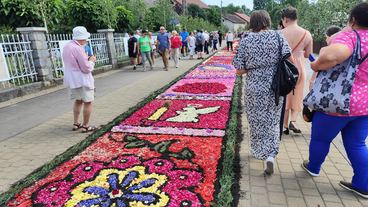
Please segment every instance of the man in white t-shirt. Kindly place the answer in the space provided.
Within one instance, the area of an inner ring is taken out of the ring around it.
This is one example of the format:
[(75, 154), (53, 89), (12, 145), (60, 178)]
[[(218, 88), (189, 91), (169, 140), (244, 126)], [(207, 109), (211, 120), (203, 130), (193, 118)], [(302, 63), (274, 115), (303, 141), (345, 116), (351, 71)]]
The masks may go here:
[(231, 51), (233, 51), (233, 47), (234, 35), (230, 30), (226, 36), (227, 45), (227, 49), (229, 52), (231, 48)]

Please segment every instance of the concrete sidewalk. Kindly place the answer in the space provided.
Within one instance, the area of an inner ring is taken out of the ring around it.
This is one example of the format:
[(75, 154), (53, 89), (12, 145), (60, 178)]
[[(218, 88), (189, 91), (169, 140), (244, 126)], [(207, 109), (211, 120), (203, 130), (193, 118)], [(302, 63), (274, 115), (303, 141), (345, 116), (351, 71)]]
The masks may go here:
[(338, 184), (340, 180), (351, 181), (353, 171), (347, 159), (340, 140), (336, 139), (330, 148), (330, 151), (323, 166), (319, 177), (311, 178), (301, 167), (302, 160), (307, 160), (309, 155), (310, 129), (310, 124), (306, 123), (300, 116), (297, 122), (297, 127), (302, 130), (302, 135), (284, 135), (281, 143), (280, 150), (275, 168), (275, 174), (271, 176), (263, 176), (264, 167), (263, 161), (257, 160), (251, 157), (249, 151), (250, 144), (249, 137), (249, 129), (245, 114), (242, 114), (242, 120), (244, 137), (241, 144), (240, 157), (241, 172), (240, 185), (240, 194), (239, 207), (279, 206), (300, 207), (338, 207), (342, 206), (349, 207), (357, 207), (368, 206), (368, 200), (359, 197), (341, 188)]
[[(45, 93), (45, 91), (27, 97), (0, 104), (0, 110), (2, 118), (0, 128), (1, 133), (0, 142), (0, 193), (4, 192), (14, 183), (63, 152), (70, 147), (84, 139), (88, 135), (78, 132), (71, 131), (73, 122), (72, 109), (72, 101), (68, 99), (67, 91), (61, 87), (47, 91), (52, 93)], [(97, 97), (94, 103), (94, 110), (91, 119), (92, 124), (97, 126), (106, 124), (141, 101), (151, 93), (161, 88), (200, 62), (200, 60), (181, 60), (179, 68), (170, 67), (168, 72), (163, 70), (163, 65), (161, 59), (157, 59), (153, 71), (145, 72), (141, 72), (139, 67), (136, 72), (131, 71), (113, 71), (101, 75), (96, 79), (97, 91)], [(173, 65), (172, 59), (169, 64)]]

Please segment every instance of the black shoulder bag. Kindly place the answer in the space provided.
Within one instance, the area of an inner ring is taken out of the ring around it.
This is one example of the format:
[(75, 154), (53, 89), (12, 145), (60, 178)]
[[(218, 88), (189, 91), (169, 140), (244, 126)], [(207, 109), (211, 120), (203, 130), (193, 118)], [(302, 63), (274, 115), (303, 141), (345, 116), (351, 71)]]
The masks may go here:
[(278, 107), (279, 103), (279, 100), (280, 96), (285, 96), (295, 89), (296, 84), (298, 80), (299, 74), (298, 70), (294, 64), (288, 60), (291, 54), (287, 54), (287, 55), (283, 57), (282, 54), (282, 48), (281, 37), (277, 32), (277, 36), (279, 45), (279, 54), (280, 58), (278, 63), (276, 72), (273, 79), (271, 87), (274, 93), (275, 97), (275, 102)]

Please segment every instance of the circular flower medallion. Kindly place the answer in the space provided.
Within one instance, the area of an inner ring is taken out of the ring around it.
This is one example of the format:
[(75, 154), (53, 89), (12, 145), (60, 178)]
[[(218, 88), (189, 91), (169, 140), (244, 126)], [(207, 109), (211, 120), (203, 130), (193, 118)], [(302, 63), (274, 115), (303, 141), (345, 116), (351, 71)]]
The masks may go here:
[(61, 180), (46, 184), (36, 191), (32, 196), (32, 204), (36, 206), (55, 207), (123, 207), (133, 206), (146, 207), (164, 207), (185, 206), (198, 207), (203, 206), (199, 195), (193, 191), (193, 188), (199, 185), (203, 180), (203, 174), (197, 171), (188, 169), (176, 169), (175, 165), (171, 160), (158, 158), (143, 160), (139, 157), (132, 155), (123, 155), (113, 159), (109, 162), (105, 163), (96, 161), (92, 162), (81, 163), (72, 170), (68, 176)]
[(105, 169), (101, 170), (94, 180), (85, 182), (78, 185), (70, 191), (72, 196), (66, 203), (65, 206), (68, 207), (83, 206), (87, 207), (98, 206), (114, 206), (118, 207), (137, 206), (149, 206), (153, 207), (164, 206), (169, 202), (169, 196), (158, 189), (167, 182), (167, 176), (153, 173), (151, 174), (146, 174), (146, 167), (142, 166), (136, 166), (125, 170), (115, 169)]

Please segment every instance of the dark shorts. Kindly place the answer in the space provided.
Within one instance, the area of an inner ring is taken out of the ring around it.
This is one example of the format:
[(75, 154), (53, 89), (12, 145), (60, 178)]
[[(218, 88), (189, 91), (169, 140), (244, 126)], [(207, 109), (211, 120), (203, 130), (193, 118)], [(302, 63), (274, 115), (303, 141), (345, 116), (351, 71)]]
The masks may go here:
[(204, 48), (203, 50), (203, 44), (200, 44), (196, 45), (196, 51), (199, 52), (203, 52)]
[(133, 53), (134, 52), (129, 51), (129, 57), (132, 58), (137, 58), (138, 54), (137, 52)]

